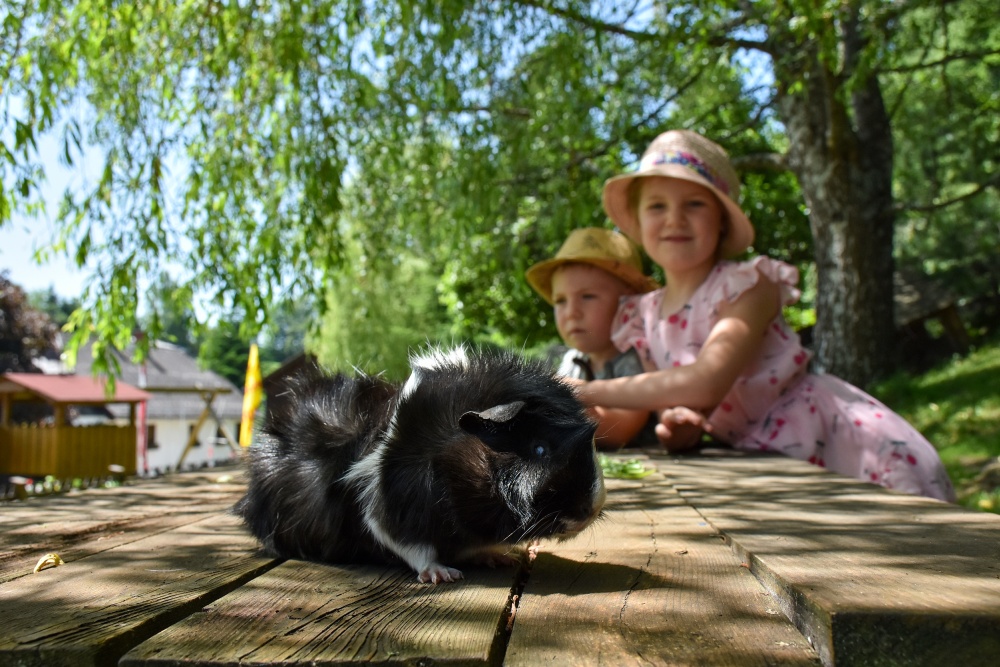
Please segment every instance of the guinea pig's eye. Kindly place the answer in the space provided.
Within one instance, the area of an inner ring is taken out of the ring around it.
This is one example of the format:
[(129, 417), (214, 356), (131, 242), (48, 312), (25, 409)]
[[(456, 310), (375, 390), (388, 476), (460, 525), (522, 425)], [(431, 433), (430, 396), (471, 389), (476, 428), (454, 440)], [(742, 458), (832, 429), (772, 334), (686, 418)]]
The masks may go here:
[(532, 451), (535, 456), (542, 457), (546, 456), (548, 454), (549, 450), (548, 444), (537, 440), (533, 445)]

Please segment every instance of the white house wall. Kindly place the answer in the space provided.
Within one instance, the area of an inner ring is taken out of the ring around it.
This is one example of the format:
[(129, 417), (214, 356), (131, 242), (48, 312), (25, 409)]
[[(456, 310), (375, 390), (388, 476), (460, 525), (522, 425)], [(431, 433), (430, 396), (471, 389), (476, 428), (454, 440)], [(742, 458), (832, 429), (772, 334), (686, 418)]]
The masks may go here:
[[(155, 448), (149, 448), (147, 453), (148, 473), (154, 474), (177, 470), (177, 465), (189, 437), (189, 429), (195, 424), (194, 420), (172, 420), (150, 419), (149, 424), (155, 426), (155, 438), (159, 446)], [(205, 467), (211, 459), (214, 465), (228, 463), (235, 460), (231, 447), (223, 442), (216, 442), (216, 421), (209, 419), (200, 427), (198, 438), (201, 444), (190, 449), (182, 466), (183, 470)], [(238, 440), (239, 428), (239, 421), (222, 420), (223, 427), (234, 440)], [(143, 475), (143, 465), (141, 454), (137, 453), (137, 470)]]

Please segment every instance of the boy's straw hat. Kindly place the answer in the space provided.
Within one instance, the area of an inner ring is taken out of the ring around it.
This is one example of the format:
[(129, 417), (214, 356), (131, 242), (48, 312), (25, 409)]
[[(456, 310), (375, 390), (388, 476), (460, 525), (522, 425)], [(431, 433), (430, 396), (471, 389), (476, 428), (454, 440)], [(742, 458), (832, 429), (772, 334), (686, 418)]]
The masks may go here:
[(603, 201), (605, 211), (622, 232), (637, 242), (642, 240), (636, 212), (629, 205), (629, 186), (636, 177), (662, 176), (694, 182), (710, 189), (717, 197), (728, 213), (728, 223), (720, 250), (723, 257), (737, 257), (753, 243), (754, 230), (750, 221), (738, 205), (740, 186), (739, 179), (724, 149), (717, 144), (694, 132), (683, 130), (672, 130), (659, 135), (644, 153), (637, 169), (633, 172), (611, 178), (604, 184)]
[(554, 257), (531, 266), (525, 273), (528, 282), (548, 303), (552, 305), (552, 278), (556, 269), (568, 263), (588, 264), (603, 269), (621, 280), (638, 294), (659, 288), (655, 281), (643, 274), (639, 249), (623, 235), (607, 229), (587, 227), (572, 231)]

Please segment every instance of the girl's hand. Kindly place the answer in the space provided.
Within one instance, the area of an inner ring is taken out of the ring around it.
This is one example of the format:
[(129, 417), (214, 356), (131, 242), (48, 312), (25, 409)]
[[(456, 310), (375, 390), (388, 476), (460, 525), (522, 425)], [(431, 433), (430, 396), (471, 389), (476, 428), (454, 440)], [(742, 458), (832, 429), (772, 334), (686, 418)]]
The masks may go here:
[(669, 451), (681, 451), (693, 448), (700, 442), (703, 432), (711, 432), (711, 426), (704, 415), (694, 410), (684, 407), (675, 407), (662, 410), (659, 414), (659, 422), (655, 428), (655, 432), (662, 446)]

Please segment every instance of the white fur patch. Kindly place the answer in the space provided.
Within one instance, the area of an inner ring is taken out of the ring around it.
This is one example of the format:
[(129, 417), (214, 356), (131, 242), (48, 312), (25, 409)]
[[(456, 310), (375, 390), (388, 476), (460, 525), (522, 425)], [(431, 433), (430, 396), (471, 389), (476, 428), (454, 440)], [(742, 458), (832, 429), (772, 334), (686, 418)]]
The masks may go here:
[[(354, 464), (344, 476), (343, 480), (357, 488), (362, 509), (362, 522), (376, 541), (401, 558), (418, 573), (418, 580), (425, 583), (451, 582), (462, 578), (461, 571), (436, 563), (437, 553), (435, 548), (429, 544), (402, 544), (387, 533), (379, 519), (385, 514), (379, 489), (381, 483), (380, 469), (388, 445), (396, 436), (396, 412), (390, 419), (386, 434), (371, 454)], [(416, 391), (422, 379), (423, 371), (430, 371), (449, 365), (468, 368), (468, 355), (464, 346), (460, 345), (450, 350), (433, 348), (422, 354), (410, 357), (412, 372), (399, 393), (396, 408)]]
[(420, 354), (415, 353), (410, 356), (411, 374), (400, 391), (399, 396), (401, 401), (407, 399), (416, 389), (422, 378), (421, 370), (434, 370), (447, 365), (456, 365), (462, 368), (466, 368), (468, 364), (468, 355), (464, 346), (460, 345), (448, 350), (444, 350), (440, 348), (431, 348)]
[(342, 478), (344, 482), (357, 488), (365, 525), (375, 534), (378, 529), (377, 523), (373, 526), (376, 505), (380, 504), (378, 500), (379, 468), (384, 455), (385, 443), (381, 442), (372, 453), (352, 465)]
[(411, 356), (410, 361), (411, 367), (415, 370), (421, 368), (428, 370), (433, 370), (441, 367), (445, 365), (456, 365), (465, 369), (468, 365), (468, 354), (464, 345), (459, 345), (449, 350), (444, 350), (440, 348), (432, 348), (421, 354), (416, 354)]
[[(408, 399), (416, 390), (422, 379), (422, 370), (434, 370), (449, 365), (456, 365), (464, 369), (468, 367), (468, 354), (466, 348), (461, 344), (449, 350), (444, 350), (440, 348), (431, 348), (421, 354), (414, 354), (410, 356), (411, 374), (400, 390), (398, 404)], [(395, 412), (390, 420), (387, 432), (387, 440), (396, 436), (396, 417)]]
[(371, 454), (354, 464), (344, 476), (343, 480), (357, 488), (362, 509), (362, 522), (376, 541), (401, 558), (418, 573), (418, 579), (423, 582), (453, 581), (462, 577), (461, 572), (436, 563), (437, 551), (429, 544), (406, 545), (399, 542), (386, 532), (379, 520), (384, 513), (383, 505), (379, 491), (381, 481), (379, 473), (380, 465), (384, 457), (386, 444), (383, 440)]
[(412, 371), (406, 382), (403, 386), (399, 393), (400, 402), (408, 398), (414, 393), (421, 380), (420, 367), (415, 367)]

